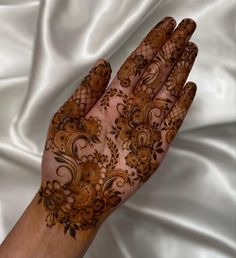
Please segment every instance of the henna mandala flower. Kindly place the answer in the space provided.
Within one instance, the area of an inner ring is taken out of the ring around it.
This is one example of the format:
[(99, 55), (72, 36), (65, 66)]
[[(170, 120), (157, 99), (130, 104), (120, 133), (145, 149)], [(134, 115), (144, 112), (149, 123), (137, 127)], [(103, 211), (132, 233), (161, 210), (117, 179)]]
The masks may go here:
[(78, 125), (77, 127), (78, 123), (77, 122), (72, 120), (73, 121), (67, 121), (64, 125), (64, 129), (65, 131), (70, 133), (77, 132), (78, 128)]
[(138, 159), (136, 154), (132, 153), (130, 153), (126, 156), (125, 160), (126, 158), (126, 164), (132, 168), (137, 168), (137, 167), (139, 163)]
[(98, 118), (94, 117), (89, 117), (88, 119), (84, 119), (85, 127), (85, 131), (87, 135), (92, 136), (99, 136), (101, 133), (102, 127), (101, 122)]
[(65, 222), (68, 218), (68, 212), (71, 208), (71, 205), (73, 201), (72, 192), (68, 189), (63, 189), (59, 182), (58, 181), (54, 181), (50, 182), (48, 180), (46, 187), (40, 191), (40, 202), (43, 200), (45, 208), (46, 208), (49, 213), (48, 214), (47, 219), (46, 217), (47, 226), (51, 227), (56, 224), (57, 220), (62, 223), (63, 222)]
[(64, 150), (66, 146), (66, 144), (69, 138), (69, 134), (65, 133), (67, 132), (62, 131), (58, 131), (54, 137), (54, 138), (53, 142), (55, 147), (61, 150)]
[(94, 187), (91, 184), (84, 181), (80, 181), (77, 185), (73, 185), (73, 192), (74, 194), (72, 203), (73, 207), (76, 207), (81, 208), (87, 206), (92, 206), (92, 204), (95, 198), (96, 191)]
[(147, 177), (149, 178), (149, 173), (150, 175), (152, 174), (151, 169), (151, 164), (145, 163), (140, 164), (137, 168), (137, 171), (139, 175), (145, 182), (146, 180), (147, 179), (143, 179)]
[[(101, 166), (98, 165), (98, 161), (91, 155), (87, 157), (85, 157), (82, 159), (83, 161), (80, 165), (80, 169), (81, 177), (80, 179), (85, 182), (89, 182), (91, 185), (96, 186), (101, 178)], [(102, 160), (103, 163), (106, 160)]]
[(144, 147), (142, 147), (138, 149), (137, 152), (137, 159), (142, 163), (146, 163), (150, 162), (150, 158), (152, 154), (152, 150), (150, 148)]
[(126, 164), (132, 168), (135, 168), (137, 171), (139, 179), (145, 182), (154, 172), (158, 167), (159, 165), (158, 161), (153, 157), (154, 155), (154, 151), (152, 148), (144, 147), (140, 147), (140, 148), (129, 153), (126, 157)]
[(132, 127), (136, 126), (137, 125), (138, 125), (143, 122), (144, 118), (144, 116), (143, 112), (139, 109), (138, 108), (132, 112), (130, 116), (130, 119), (129, 123), (131, 126)]

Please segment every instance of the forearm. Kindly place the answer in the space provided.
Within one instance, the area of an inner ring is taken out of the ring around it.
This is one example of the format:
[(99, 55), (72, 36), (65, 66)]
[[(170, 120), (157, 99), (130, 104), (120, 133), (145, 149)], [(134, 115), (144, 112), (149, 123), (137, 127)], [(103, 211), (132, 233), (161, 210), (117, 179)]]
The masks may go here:
[(43, 205), (38, 204), (39, 197), (37, 193), (36, 195), (22, 216), (12, 230), (0, 247), (0, 258), (10, 258), (14, 257), (21, 258), (59, 258), (78, 258), (83, 256), (89, 246), (95, 235), (99, 226), (99, 225), (91, 230), (78, 231), (75, 239), (64, 234), (63, 224), (58, 224), (51, 228), (47, 227), (45, 221), (47, 214)]

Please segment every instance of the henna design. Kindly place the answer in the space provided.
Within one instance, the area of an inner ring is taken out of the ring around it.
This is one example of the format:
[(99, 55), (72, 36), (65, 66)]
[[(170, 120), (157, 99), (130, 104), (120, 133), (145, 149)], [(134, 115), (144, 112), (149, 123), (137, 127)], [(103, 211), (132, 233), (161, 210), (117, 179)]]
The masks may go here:
[(80, 105), (80, 111), (82, 108), (83, 112), (83, 113), (80, 114), (83, 116), (88, 113), (88, 112), (94, 105), (105, 90), (106, 86), (108, 83), (110, 79), (111, 72), (111, 68), (109, 63), (99, 60), (100, 63), (90, 71), (89, 75), (87, 75), (84, 79), (81, 84), (82, 84), (80, 88), (76, 90), (75, 97), (71, 99), (73, 102), (81, 104)]
[[(84, 128), (86, 127), (93, 131), (97, 131), (99, 137), (101, 130), (101, 121), (99, 121), (95, 118), (90, 118), (90, 120), (85, 120), (81, 118), (92, 108), (104, 91), (106, 86), (110, 79), (111, 69), (109, 63), (104, 61), (100, 61), (100, 63), (90, 71), (88, 75), (83, 80), (79, 89), (77, 89), (70, 99), (64, 103), (64, 104), (60, 109), (54, 116), (51, 122), (49, 129), (48, 136), (45, 149), (47, 150), (57, 148), (62, 150), (66, 152), (63, 139), (69, 138), (70, 134), (75, 134), (78, 138), (84, 137), (83, 134), (79, 137), (77, 133), (79, 129), (82, 133)], [(97, 137), (95, 133), (93, 137)], [(91, 120), (96, 120), (94, 122)]]
[[(54, 137), (49, 139), (51, 144), (46, 146), (47, 150), (51, 150), (55, 155), (55, 160), (60, 164), (56, 170), (56, 175), (59, 177), (67, 178), (67, 182), (61, 183), (59, 180), (47, 181), (45, 186), (43, 184), (39, 193), (40, 197), (39, 202), (43, 202), (44, 206), (48, 213), (46, 220), (47, 226), (51, 227), (58, 223), (64, 224), (64, 233), (68, 232), (72, 237), (76, 237), (76, 230), (85, 230), (95, 226), (100, 216), (118, 204), (121, 200), (122, 191), (116, 189), (121, 188), (127, 183), (132, 185), (129, 177), (130, 173), (125, 170), (116, 168), (119, 157), (118, 149), (115, 143), (111, 139), (107, 138), (107, 142), (111, 153), (110, 158), (106, 155), (101, 154), (95, 150), (93, 154), (85, 155), (79, 158), (78, 147), (85, 148), (99, 142), (99, 136), (102, 130), (101, 121), (95, 117), (83, 118), (78, 118), (74, 122), (69, 112), (68, 115), (61, 121), (56, 124), (57, 132), (55, 132), (55, 127), (53, 127)], [(59, 112), (65, 114), (63, 107)], [(79, 145), (81, 140), (84, 145)]]
[[(193, 45), (189, 44), (185, 50), (186, 43), (195, 28), (190, 20), (184, 20), (165, 44), (164, 43), (171, 33), (173, 28), (173, 19), (167, 17), (151, 31), (136, 50), (131, 55), (119, 71), (117, 76), (123, 88), (109, 87), (104, 94), (106, 86), (109, 81), (111, 72), (109, 64), (101, 63), (91, 70), (82, 82), (81, 86), (53, 117), (49, 130), (44, 155), (54, 159), (53, 163), (55, 174), (51, 177), (47, 175), (41, 186), (39, 193), (39, 203), (43, 204), (47, 212), (46, 221), (48, 227), (62, 224), (65, 233), (75, 238), (78, 230), (89, 230), (95, 228), (101, 217), (109, 213), (130, 195), (129, 191), (147, 181), (159, 166), (167, 146), (174, 137), (182, 122), (193, 99), (195, 92), (194, 84), (188, 83), (182, 91), (183, 85), (191, 68), (196, 55)], [(146, 67), (145, 72), (131, 92), (125, 91), (124, 87), (129, 87), (133, 81), (132, 76), (140, 77)], [(117, 115), (110, 126), (103, 122), (109, 111)], [(159, 89), (164, 85), (165, 94), (159, 96)], [(89, 112), (95, 104), (101, 107), (93, 112)], [(162, 47), (155, 58), (152, 56)], [(184, 50), (184, 55), (179, 58)], [(175, 104), (177, 96), (179, 97)]]
[(170, 35), (172, 31), (175, 26), (175, 21), (170, 17), (166, 17), (152, 29), (140, 44), (138, 48), (134, 50), (123, 65), (122, 65), (117, 74), (117, 76), (120, 81), (121, 86), (126, 88), (130, 86), (132, 76), (136, 76), (142, 74), (142, 72), (149, 62), (155, 55), (158, 50)]
[(138, 83), (134, 91), (141, 92), (145, 92), (151, 95), (152, 99), (156, 95), (162, 86), (170, 72), (173, 67), (183, 51), (184, 48), (187, 43), (189, 38), (194, 31), (196, 26), (194, 22), (190, 21), (189, 19), (185, 19), (180, 23), (178, 27), (173, 33), (172, 37), (168, 40), (166, 42), (158, 53), (153, 59), (150, 63), (144, 74), (142, 78)]
[(163, 122), (163, 126), (162, 126), (161, 130), (165, 132), (165, 139), (168, 144), (172, 143), (171, 142), (174, 138), (178, 131), (191, 104), (194, 98), (196, 92), (196, 88), (195, 84), (191, 83), (188, 83), (181, 92), (181, 94), (175, 105), (167, 117)]
[(164, 106), (166, 106), (169, 101), (168, 99), (161, 99), (162, 104), (152, 105), (150, 96), (144, 92), (142, 92), (137, 95), (134, 94), (128, 99), (127, 104), (125, 100), (117, 106), (117, 110), (120, 116), (115, 121), (115, 125), (113, 125), (111, 133), (115, 139), (119, 138), (122, 142), (122, 148), (128, 150), (128, 155), (125, 157), (126, 163), (130, 168), (134, 168), (136, 172), (136, 176), (131, 179), (134, 181), (138, 181), (139, 183), (147, 181), (148, 179), (159, 166), (158, 155), (163, 152), (162, 146), (163, 142), (161, 138), (161, 134), (159, 128), (156, 124), (151, 124), (151, 115), (153, 108), (159, 108), (161, 114), (164, 110)]
[(133, 74), (134, 76), (142, 74), (141, 73), (141, 70), (148, 64), (148, 60), (141, 54), (138, 54), (134, 52), (128, 59), (121, 67), (117, 74), (118, 79), (119, 79), (122, 86), (123, 87), (129, 87), (130, 83), (130, 78)]
[(81, 116), (85, 116), (88, 112), (94, 105), (102, 94), (103, 94), (108, 83), (110, 79), (111, 72), (111, 68), (109, 63), (102, 60), (98, 60), (98, 65), (91, 69), (88, 75), (84, 78), (79, 87), (68, 101), (66, 101), (62, 108), (63, 108), (64, 112), (59, 112), (55, 115), (53, 119), (59, 121), (63, 119), (64, 114), (70, 113), (70, 115), (74, 118)]
[[(46, 220), (47, 226), (51, 227), (58, 223), (64, 224), (64, 233), (68, 232), (72, 237), (76, 238), (76, 230), (85, 230), (95, 226), (100, 216), (109, 211), (121, 201), (121, 197), (122, 191), (119, 190), (126, 184), (132, 184), (129, 178), (130, 173), (123, 169), (116, 168), (119, 157), (118, 149), (115, 144), (111, 139), (107, 138), (107, 142), (111, 153), (110, 156), (101, 154), (95, 149), (93, 153), (88, 155), (79, 156), (79, 150), (84, 149), (100, 142), (99, 137), (102, 130), (101, 120), (96, 117), (91, 116), (86, 118), (82, 116), (93, 103), (93, 96), (97, 94), (101, 95), (101, 90), (104, 86), (104, 80), (109, 82), (110, 66), (100, 64), (91, 70), (90, 74), (83, 80), (81, 87), (60, 109), (54, 116), (49, 129), (48, 136), (45, 147), (45, 151), (52, 152), (56, 161), (59, 165), (56, 169), (56, 174), (59, 180), (47, 180), (41, 187), (39, 194), (40, 198), (38, 203), (42, 202), (48, 213)], [(99, 84), (99, 88), (93, 87)], [(107, 105), (106, 100), (103, 105)], [(122, 95), (124, 99), (126, 95)]]
[(120, 187), (127, 183), (129, 183), (127, 171), (119, 170), (114, 170), (114, 160), (118, 158), (117, 156), (112, 156), (110, 161), (106, 155), (102, 155), (95, 151), (93, 154), (87, 156), (83, 156), (79, 159), (72, 161), (70, 157), (65, 155), (65, 153), (57, 153), (57, 157), (55, 159), (62, 164), (57, 168), (57, 175), (60, 176), (60, 170), (64, 169), (63, 174), (69, 174), (70, 178), (66, 183), (62, 184), (57, 180), (47, 181), (46, 185), (41, 187), (39, 194), (40, 198), (39, 202), (43, 201), (44, 206), (48, 213), (46, 220), (47, 226), (51, 227), (59, 222), (64, 225), (65, 234), (69, 230), (70, 235), (75, 238), (76, 230), (85, 230), (95, 226), (100, 216), (118, 204), (121, 200), (120, 196), (122, 192), (113, 189), (113, 183)]
[(109, 106), (109, 102), (111, 98), (116, 96), (122, 98), (123, 100), (127, 100), (128, 96), (124, 93), (123, 92), (122, 90), (118, 90), (115, 88), (109, 88), (101, 99), (100, 101), (100, 105), (104, 107), (104, 108), (106, 111)]
[(196, 45), (192, 43), (188, 43), (187, 47), (185, 49), (184, 53), (178, 61), (171, 72), (163, 87), (165, 89), (169, 92), (171, 96), (178, 97), (179, 94), (186, 80), (191, 69), (198, 52)]

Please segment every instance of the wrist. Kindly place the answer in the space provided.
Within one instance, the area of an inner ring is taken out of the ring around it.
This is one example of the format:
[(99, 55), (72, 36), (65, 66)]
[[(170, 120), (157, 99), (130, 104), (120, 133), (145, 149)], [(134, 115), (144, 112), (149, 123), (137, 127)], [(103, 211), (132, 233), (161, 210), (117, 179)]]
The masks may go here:
[(38, 192), (28, 207), (15, 226), (0, 247), (0, 257), (9, 258), (7, 257), (30, 258), (32, 257), (37, 258), (55, 258), (67, 258), (82, 257), (86, 251), (94, 237), (99, 227), (102, 223), (103, 219), (95, 226), (97, 227), (87, 230), (82, 230), (76, 231), (76, 237), (72, 238), (64, 233), (64, 225), (59, 223), (51, 228), (46, 225), (47, 212), (42, 204), (38, 202), (40, 198)]

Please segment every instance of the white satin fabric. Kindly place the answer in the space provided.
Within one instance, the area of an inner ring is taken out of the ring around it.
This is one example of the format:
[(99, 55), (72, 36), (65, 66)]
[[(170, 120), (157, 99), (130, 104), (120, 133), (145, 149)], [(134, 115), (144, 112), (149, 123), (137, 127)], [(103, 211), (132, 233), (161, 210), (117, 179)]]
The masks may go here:
[(128, 54), (144, 36), (148, 30), (166, 15), (175, 17), (178, 22), (185, 17), (190, 17), (196, 20), (198, 27), (193, 39), (199, 47), (199, 56), (189, 78), (198, 84), (198, 92), (190, 113), (160, 169), (134, 196), (113, 214), (109, 218), (100, 230), (86, 255), (87, 258), (121, 257), (130, 258), (215, 258), (236, 257), (236, 220), (235, 131), (236, 114), (235, 101), (236, 91), (235, 78), (236, 74), (235, 21), (236, 6), (234, 0), (121, 0), (52, 0), (48, 1), (28, 0), (0, 0), (0, 242), (4, 239), (32, 198), (40, 184), (40, 163), (48, 124), (52, 115), (73, 91), (79, 81), (98, 58), (108, 58), (115, 72)]

